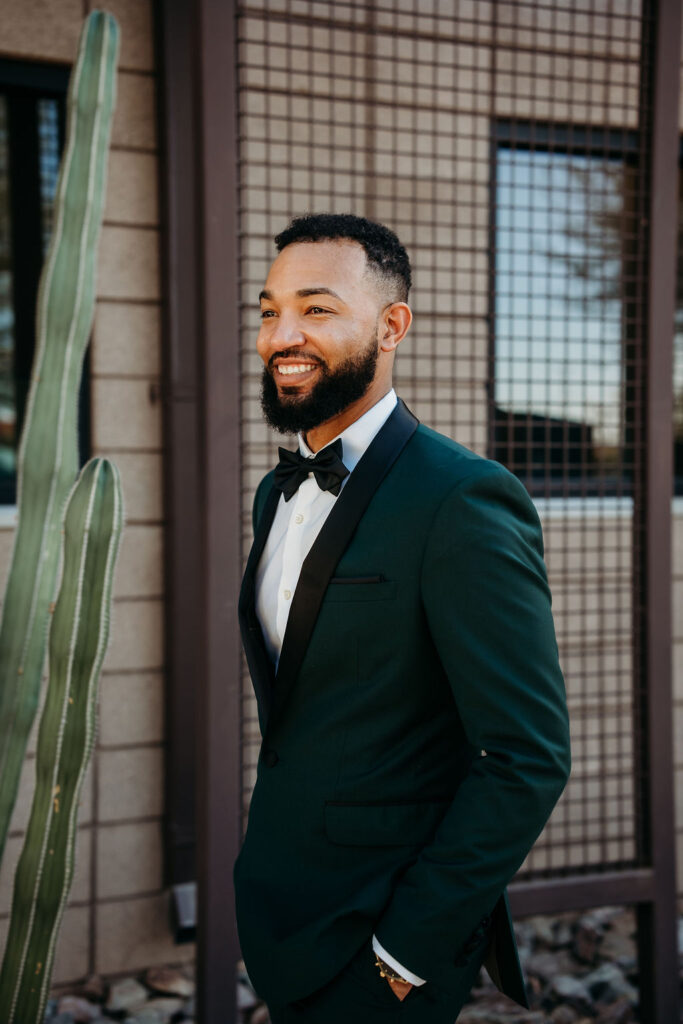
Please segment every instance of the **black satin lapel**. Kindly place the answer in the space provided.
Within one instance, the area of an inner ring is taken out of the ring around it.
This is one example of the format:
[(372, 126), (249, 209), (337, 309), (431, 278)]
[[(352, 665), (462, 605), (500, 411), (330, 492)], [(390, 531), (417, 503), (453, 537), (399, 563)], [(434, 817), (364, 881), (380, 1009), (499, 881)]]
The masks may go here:
[(280, 707), (297, 675), (308, 646), (328, 583), (375, 491), (416, 429), (418, 421), (400, 399), (395, 409), (367, 449), (335, 503), (303, 564), (290, 610), (276, 677), (273, 701), (273, 711)]
[(271, 702), (274, 678), (274, 667), (265, 647), (262, 630), (256, 614), (255, 601), (256, 571), (275, 515), (281, 492), (273, 486), (268, 495), (263, 511), (259, 520), (243, 577), (238, 606), (240, 627), (243, 645), (258, 705), (260, 723), (264, 730)]

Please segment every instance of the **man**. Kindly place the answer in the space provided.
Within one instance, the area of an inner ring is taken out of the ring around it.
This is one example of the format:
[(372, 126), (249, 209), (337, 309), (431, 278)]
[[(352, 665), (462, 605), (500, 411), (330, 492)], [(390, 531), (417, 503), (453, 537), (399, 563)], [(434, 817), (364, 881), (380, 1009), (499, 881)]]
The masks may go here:
[(396, 348), (410, 328), (410, 264), (403, 246), (389, 229), (352, 215), (323, 215), (298, 218), (275, 240), (279, 251), (260, 296), (262, 323), (256, 347), (264, 363), (262, 401), (267, 420), (280, 432), (299, 433), (299, 452), (281, 451), (281, 464), (260, 483), (254, 503), (255, 536), (240, 595), (240, 618), (263, 737), (246, 838), (235, 868), (238, 925), (246, 966), (256, 990), (267, 1000), (273, 1024), (338, 1024), (403, 1021), (452, 1024), (484, 961), (501, 990), (527, 1004), (504, 890), (546, 822), (569, 776), (569, 742), (564, 685), (558, 661), (538, 518), (524, 488), (508, 471), (419, 424), (391, 389)]

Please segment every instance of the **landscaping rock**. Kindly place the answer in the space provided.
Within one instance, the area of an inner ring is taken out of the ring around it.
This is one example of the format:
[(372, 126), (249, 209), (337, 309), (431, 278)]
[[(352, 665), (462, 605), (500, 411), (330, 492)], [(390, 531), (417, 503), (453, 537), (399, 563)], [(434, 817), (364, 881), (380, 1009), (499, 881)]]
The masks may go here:
[(150, 999), (143, 1009), (159, 1013), (169, 1019), (184, 1010), (185, 1001), (181, 997), (173, 996), (165, 996), (167, 997), (154, 998)]
[(569, 921), (563, 919), (556, 922), (555, 931), (554, 944), (555, 948), (570, 947), (573, 941), (573, 930)]
[(145, 984), (152, 990), (164, 994), (180, 996), (186, 998), (192, 996), (195, 991), (195, 983), (180, 970), (164, 967), (149, 968), (145, 974)]
[(98, 1003), (103, 1003), (105, 999), (107, 986), (102, 978), (98, 975), (92, 975), (87, 978), (85, 983), (78, 988), (77, 994), (91, 1002)]
[(543, 950), (530, 955), (525, 962), (525, 973), (530, 977), (537, 977), (544, 986), (559, 975), (576, 973), (576, 965), (571, 956), (566, 950), (555, 951), (549, 950)]
[(632, 1006), (628, 998), (623, 998), (614, 1003), (603, 1008), (596, 1019), (595, 1024), (630, 1024), (636, 1020)]
[(590, 964), (596, 963), (600, 947), (603, 939), (604, 931), (603, 927), (599, 920), (590, 916), (585, 916), (579, 920), (574, 937), (573, 950), (575, 957), (580, 961)]
[(538, 916), (527, 919), (526, 923), (532, 928), (535, 942), (551, 948), (555, 945), (555, 934), (552, 920), (550, 918)]
[(582, 979), (594, 1000), (603, 1003), (614, 1003), (621, 997), (625, 997), (631, 1005), (636, 1006), (638, 1002), (638, 992), (626, 979), (616, 964), (606, 962)]
[(636, 944), (633, 938), (617, 930), (610, 929), (603, 937), (600, 947), (600, 958), (609, 961), (618, 962), (620, 966), (628, 964), (637, 965), (637, 951)]
[(551, 994), (557, 1001), (565, 1002), (583, 1014), (593, 1015), (593, 1002), (590, 992), (586, 986), (580, 979), (566, 975), (554, 979), (550, 988)]
[(57, 1010), (58, 1014), (70, 1014), (76, 1024), (89, 1024), (100, 1016), (100, 1008), (87, 1000), (78, 996), (72, 995), (65, 995), (59, 999)]
[(108, 1013), (119, 1014), (124, 1013), (133, 1014), (142, 1008), (148, 999), (148, 993), (144, 986), (133, 978), (127, 978), (112, 984), (106, 1004), (106, 1009)]
[(167, 1024), (170, 1018), (166, 1015), (160, 1013), (156, 1010), (144, 1007), (133, 1015), (126, 1018), (123, 1024)]
[(575, 1024), (579, 1019), (579, 1013), (573, 1007), (566, 1005), (559, 1005), (550, 1013), (550, 1021), (554, 1024)]

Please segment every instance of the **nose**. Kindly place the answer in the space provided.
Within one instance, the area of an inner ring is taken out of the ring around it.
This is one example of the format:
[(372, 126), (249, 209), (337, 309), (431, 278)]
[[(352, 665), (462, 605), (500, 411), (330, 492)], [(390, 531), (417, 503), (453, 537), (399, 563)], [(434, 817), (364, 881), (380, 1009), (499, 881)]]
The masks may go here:
[(297, 316), (281, 314), (278, 318), (273, 329), (270, 333), (270, 343), (273, 348), (278, 349), (286, 349), (300, 346), (305, 343), (305, 337), (301, 328), (300, 320)]

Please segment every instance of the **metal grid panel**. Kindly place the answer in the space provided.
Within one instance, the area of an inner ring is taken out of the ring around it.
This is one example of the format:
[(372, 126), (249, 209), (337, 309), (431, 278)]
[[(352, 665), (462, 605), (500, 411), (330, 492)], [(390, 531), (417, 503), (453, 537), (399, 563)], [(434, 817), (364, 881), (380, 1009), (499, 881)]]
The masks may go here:
[[(255, 302), (274, 251), (271, 237), (294, 215), (313, 210), (351, 211), (387, 222), (408, 247), (414, 267), (414, 327), (397, 360), (397, 389), (422, 420), (483, 454), (494, 454), (522, 476), (539, 502), (573, 724), (574, 778), (522, 870), (527, 877), (636, 863), (633, 637), (633, 477), (641, 454), (636, 429), (643, 326), (639, 297), (643, 271), (637, 215), (646, 199), (639, 184), (639, 77), (641, 14), (638, 0), (559, 0), (549, 3), (388, 0), (369, 4), (257, 0), (239, 8), (239, 46), (245, 554), (251, 539), (250, 512), (253, 489), (275, 459), (277, 439), (262, 425), (258, 397), (261, 366), (253, 346), (259, 322)], [(244, 690), (244, 798), (248, 804), (258, 746), (258, 729), (249, 683)], [(617, 251), (599, 251), (606, 217)]]

